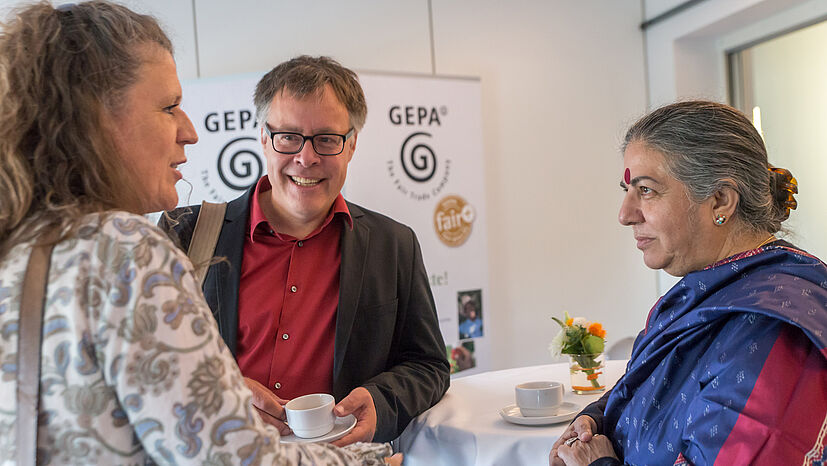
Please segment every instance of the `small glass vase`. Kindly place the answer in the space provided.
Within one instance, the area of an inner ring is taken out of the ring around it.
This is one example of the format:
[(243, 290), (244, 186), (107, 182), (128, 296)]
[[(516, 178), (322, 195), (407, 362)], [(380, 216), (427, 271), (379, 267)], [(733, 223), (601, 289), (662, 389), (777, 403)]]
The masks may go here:
[(569, 354), (570, 360), (570, 365), (571, 385), (572, 391), (578, 394), (593, 394), (605, 391), (604, 358), (603, 352), (598, 354)]

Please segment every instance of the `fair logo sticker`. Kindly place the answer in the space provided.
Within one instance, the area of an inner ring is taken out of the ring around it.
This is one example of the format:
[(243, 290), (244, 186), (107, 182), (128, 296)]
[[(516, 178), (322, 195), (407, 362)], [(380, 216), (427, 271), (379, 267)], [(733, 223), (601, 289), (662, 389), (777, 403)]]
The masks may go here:
[(474, 208), (461, 197), (456, 195), (448, 195), (440, 200), (437, 204), (434, 214), (434, 227), (438, 237), (444, 244), (450, 247), (457, 247), (465, 243), (471, 233), (472, 227), (476, 214)]

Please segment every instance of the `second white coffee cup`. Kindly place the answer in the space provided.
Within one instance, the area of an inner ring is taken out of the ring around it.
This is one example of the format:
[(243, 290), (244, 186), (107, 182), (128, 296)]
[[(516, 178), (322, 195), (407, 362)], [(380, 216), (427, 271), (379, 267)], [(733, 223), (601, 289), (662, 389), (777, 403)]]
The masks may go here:
[(312, 438), (321, 436), (326, 434), (333, 429), (335, 421), (335, 416), (333, 412), (335, 401), (334, 397), (329, 394), (311, 394), (298, 397), (293, 399), (285, 405), (285, 410), (288, 424), (290, 428), (297, 437), (306, 438)]
[(539, 381), (537, 382), (529, 382), (520, 384), (515, 387), (515, 392), (516, 402), (523, 416), (528, 417), (551, 416), (556, 415), (563, 401), (563, 393), (564, 391), (562, 383), (551, 381)]

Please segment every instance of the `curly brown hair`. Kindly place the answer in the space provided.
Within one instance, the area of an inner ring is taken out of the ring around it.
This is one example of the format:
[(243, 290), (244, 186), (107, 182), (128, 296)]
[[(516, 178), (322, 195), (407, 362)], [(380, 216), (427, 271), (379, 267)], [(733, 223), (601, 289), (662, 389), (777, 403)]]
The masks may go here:
[(107, 127), (107, 114), (118, 111), (126, 90), (137, 81), (141, 62), (140, 45), (155, 44), (172, 53), (172, 44), (154, 18), (136, 13), (122, 6), (104, 1), (90, 1), (55, 8), (45, 1), (16, 10), (1, 27), (0, 38), (0, 259), (15, 244), (36, 236), (45, 227), (67, 227), (86, 213), (111, 210), (129, 210), (137, 213), (133, 183), (116, 157), (111, 132)]

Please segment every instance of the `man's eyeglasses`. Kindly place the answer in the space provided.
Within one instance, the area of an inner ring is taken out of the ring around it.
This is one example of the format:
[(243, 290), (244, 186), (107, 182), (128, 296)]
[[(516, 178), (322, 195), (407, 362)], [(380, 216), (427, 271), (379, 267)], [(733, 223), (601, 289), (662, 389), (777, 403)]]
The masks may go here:
[(272, 146), (275, 151), (282, 154), (290, 155), (299, 153), (303, 148), (306, 141), (310, 140), (314, 150), (318, 155), (327, 156), (334, 156), (343, 153), (345, 142), (354, 135), (355, 129), (351, 128), (346, 134), (324, 133), (307, 136), (294, 132), (275, 132), (270, 130), (269, 126), (265, 122), (264, 127), (265, 134), (271, 139)]

